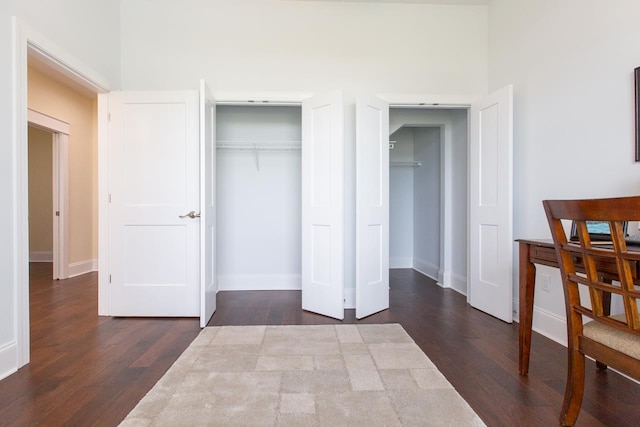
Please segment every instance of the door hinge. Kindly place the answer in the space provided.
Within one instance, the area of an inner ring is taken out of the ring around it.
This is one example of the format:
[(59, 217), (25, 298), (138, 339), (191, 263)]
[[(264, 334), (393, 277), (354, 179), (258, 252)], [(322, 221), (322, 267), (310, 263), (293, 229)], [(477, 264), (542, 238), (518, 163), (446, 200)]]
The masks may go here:
[(56, 211), (55, 214), (55, 216), (59, 217), (60, 215), (60, 211)]
[(111, 119), (111, 113), (108, 113), (108, 120), (110, 123)]
[(110, 273), (109, 278), (109, 282), (111, 285), (112, 279), (112, 277)]
[(109, 193), (108, 198), (108, 203), (111, 203), (112, 202), (112, 198), (111, 193)]

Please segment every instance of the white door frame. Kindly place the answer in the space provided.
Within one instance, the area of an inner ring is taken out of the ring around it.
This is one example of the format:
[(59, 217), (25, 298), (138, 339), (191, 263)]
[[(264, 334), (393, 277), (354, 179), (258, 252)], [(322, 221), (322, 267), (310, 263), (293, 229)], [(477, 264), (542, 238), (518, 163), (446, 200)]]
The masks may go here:
[(30, 362), (29, 286), (28, 187), (28, 144), (27, 55), (32, 55), (75, 82), (95, 93), (108, 93), (109, 85), (105, 79), (81, 61), (15, 17), (13, 17), (12, 22), (14, 53), (12, 64), (14, 70), (13, 77), (14, 94), (12, 100), (13, 125), (12, 130), (12, 141), (15, 151), (15, 167), (13, 171), (13, 192), (16, 201), (12, 214), (15, 246), (14, 269), (14, 292), (16, 304), (14, 318), (16, 329), (16, 351), (17, 369)]
[(69, 251), (68, 238), (69, 227), (68, 168), (68, 144), (70, 128), (68, 123), (28, 108), (28, 125), (53, 133), (52, 155), (53, 163), (53, 186), (52, 190), (53, 206), (53, 279), (65, 279), (69, 277), (68, 270)]

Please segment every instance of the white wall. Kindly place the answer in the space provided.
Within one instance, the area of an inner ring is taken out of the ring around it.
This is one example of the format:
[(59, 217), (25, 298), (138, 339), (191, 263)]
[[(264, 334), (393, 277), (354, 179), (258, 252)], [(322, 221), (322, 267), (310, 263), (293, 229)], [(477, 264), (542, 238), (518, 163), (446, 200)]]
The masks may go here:
[[(410, 167), (397, 167), (391, 166), (389, 172), (389, 246), (390, 268), (413, 268), (413, 208), (414, 168)], [(390, 135), (390, 139), (396, 141), (394, 149), (390, 150), (390, 162), (402, 162), (413, 161), (414, 131), (410, 128), (402, 128)]]
[(53, 133), (35, 127), (29, 126), (28, 131), (29, 178), (29, 244), (30, 260), (52, 262), (53, 256)]
[(79, 1), (75, 0), (17, 0), (15, 14), (19, 19), (44, 36), (56, 45), (61, 47), (70, 55), (80, 59), (89, 68), (103, 77), (111, 90), (119, 89), (120, 83), (120, 1), (88, 0)]
[(127, 0), (122, 3), (122, 80), (124, 89), (193, 89), (200, 78), (206, 78), (215, 94), (226, 92), (323, 91), (343, 88), (353, 92), (389, 93), (472, 94), (485, 92), (487, 73), (486, 6), (453, 7), (410, 4), (383, 4), (340, 2), (297, 2), (274, 0)]
[(441, 242), (441, 156), (441, 127), (414, 128), (414, 160), (422, 162), (422, 166), (415, 169), (414, 174), (413, 202), (414, 212), (414, 267), (438, 281), (439, 272), (442, 268), (440, 256)]
[[(396, 141), (394, 149), (390, 153), (390, 162), (421, 162), (421, 167), (390, 167), (390, 268), (414, 268), (437, 281), (441, 272), (441, 186), (441, 130), (439, 126), (433, 127), (403, 127), (391, 135), (391, 139)], [(391, 110), (392, 117), (403, 112), (397, 110)], [(423, 114), (430, 114), (426, 111), (422, 110)]]
[[(252, 290), (301, 289), (301, 151), (260, 151), (257, 159), (255, 151), (217, 150), (217, 221), (218, 229), (217, 242), (219, 289), (224, 290)], [(276, 142), (301, 144), (301, 107), (261, 107), (217, 106), (217, 141), (227, 143), (267, 143)]]
[(465, 109), (448, 110), (451, 118), (452, 140), (452, 193), (453, 197), (452, 204), (455, 213), (452, 234), (453, 253), (452, 262), (452, 286), (460, 292), (466, 294), (467, 262), (467, 235), (468, 225), (466, 216), (467, 212), (468, 189), (468, 113)]
[[(545, 199), (637, 195), (640, 191), (640, 164), (634, 162), (634, 124), (633, 69), (640, 65), (640, 27), (637, 22), (640, 11), (640, 2), (633, 0), (590, 1), (578, 0), (555, 1), (551, 0), (493, 0), (489, 8), (489, 89), (494, 90), (510, 83), (514, 83), (514, 238), (549, 238), (550, 234), (541, 203)], [(549, 293), (538, 290), (535, 297), (534, 329), (561, 342), (566, 342), (565, 315), (560, 279), (557, 270), (540, 267), (537, 274), (551, 276), (551, 289)], [(518, 270), (514, 269), (514, 294), (517, 299)]]
[[(113, 90), (119, 87), (120, 53), (119, 25), (120, 15), (120, 3), (95, 0), (79, 2), (71, 0), (55, 0), (44, 2), (33, 0), (5, 0), (0, 2), (0, 199), (7, 202), (10, 208), (0, 210), (0, 270), (5, 278), (0, 283), (0, 379), (18, 368), (17, 344), (18, 336), (16, 310), (17, 289), (21, 267), (17, 265), (17, 232), (20, 219), (16, 210), (16, 198), (18, 193), (15, 161), (18, 151), (16, 125), (13, 72), (16, 67), (12, 53), (13, 47), (12, 16), (16, 16), (61, 51), (66, 52), (66, 58), (79, 59), (84, 69), (95, 71)], [(19, 123), (20, 127), (26, 136), (26, 123)]]

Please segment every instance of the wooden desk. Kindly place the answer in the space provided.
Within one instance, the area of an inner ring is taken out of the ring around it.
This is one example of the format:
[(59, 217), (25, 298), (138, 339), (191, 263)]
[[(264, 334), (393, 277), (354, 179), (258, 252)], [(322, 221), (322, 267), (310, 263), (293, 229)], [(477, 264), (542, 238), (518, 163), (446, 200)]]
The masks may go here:
[[(521, 375), (528, 375), (530, 352), (535, 285), (536, 269), (535, 264), (559, 268), (554, 247), (552, 240), (536, 240), (518, 239), (519, 245), (519, 371)], [(610, 262), (598, 265), (598, 270), (602, 272), (602, 281), (609, 283), (613, 280), (617, 280), (617, 269), (615, 263)], [(611, 294), (607, 293), (603, 295), (604, 311), (609, 314)], [(632, 273), (634, 278), (640, 277), (640, 262), (633, 262)], [(576, 270), (584, 273), (580, 259), (576, 259)], [(639, 247), (632, 250), (640, 250)]]
[(540, 264), (558, 268), (559, 266), (557, 260), (554, 246), (552, 240), (532, 240), (518, 239), (519, 245), (519, 373), (522, 375), (527, 375), (529, 366), (533, 311), (535, 286), (536, 270), (535, 264)]

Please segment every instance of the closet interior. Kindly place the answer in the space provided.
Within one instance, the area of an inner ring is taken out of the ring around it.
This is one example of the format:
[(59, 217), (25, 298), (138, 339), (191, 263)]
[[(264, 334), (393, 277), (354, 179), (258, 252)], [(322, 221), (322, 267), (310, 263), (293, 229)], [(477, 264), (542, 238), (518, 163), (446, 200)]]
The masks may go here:
[[(389, 158), (390, 236), (389, 246), (390, 268), (412, 268), (440, 282), (444, 273), (466, 282), (467, 176), (467, 109), (390, 108), (390, 154)], [(452, 225), (451, 238), (447, 242), (444, 231), (446, 220)], [(445, 212), (444, 203), (450, 203), (451, 209)]]
[(217, 203), (217, 264), (219, 290), (257, 290), (300, 289), (301, 281), (301, 107), (288, 105), (218, 105), (216, 109), (217, 170), (216, 175)]
[(431, 276), (429, 271), (439, 267), (440, 241), (440, 129), (436, 127), (402, 127), (391, 135), (390, 164), (389, 180), (390, 186), (390, 268), (414, 268)]

